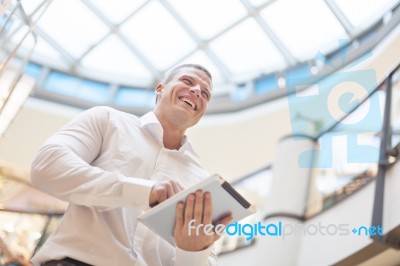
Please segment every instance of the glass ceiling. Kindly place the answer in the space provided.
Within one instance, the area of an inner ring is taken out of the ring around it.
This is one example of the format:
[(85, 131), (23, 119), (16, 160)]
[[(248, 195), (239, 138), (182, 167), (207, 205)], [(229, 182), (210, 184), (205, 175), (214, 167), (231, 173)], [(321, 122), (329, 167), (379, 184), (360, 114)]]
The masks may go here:
[[(152, 88), (155, 82), (159, 81), (165, 71), (177, 64), (192, 62), (199, 63), (205, 66), (213, 73), (216, 95), (225, 93), (238, 84), (312, 60), (318, 53), (327, 54), (339, 48), (340, 40), (344, 39), (350, 41), (377, 22), (387, 11), (399, 4), (399, 0), (219, 0), (188, 1), (182, 0), (53, 0), (39, 21), (36, 30), (38, 42), (32, 61), (41, 65), (45, 65), (62, 72), (97, 81), (139, 88)], [(20, 0), (25, 12), (33, 22), (40, 13), (40, 9), (49, 1), (43, 0)], [(11, 42), (16, 41), (23, 25), (16, 20), (8, 31), (12, 35)]]

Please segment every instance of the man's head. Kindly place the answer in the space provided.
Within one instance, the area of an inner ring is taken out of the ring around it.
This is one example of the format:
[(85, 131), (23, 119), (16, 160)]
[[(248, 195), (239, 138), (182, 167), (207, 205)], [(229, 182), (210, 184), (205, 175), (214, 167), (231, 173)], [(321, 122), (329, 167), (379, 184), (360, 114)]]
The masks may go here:
[(166, 83), (165, 84), (169, 82), (177, 72), (183, 68), (192, 68), (200, 70), (204, 72), (209, 78), (212, 82), (212, 76), (210, 72), (204, 67), (200, 65), (196, 64), (183, 64), (174, 68), (167, 73), (164, 78), (162, 82), (162, 83)]
[(154, 111), (159, 119), (168, 121), (176, 127), (180, 127), (183, 129), (190, 127), (197, 123), (206, 111), (208, 104), (211, 98), (212, 88), (212, 77), (209, 71), (202, 66), (193, 64), (185, 64), (172, 69), (165, 77), (162, 82), (156, 86), (157, 100)]

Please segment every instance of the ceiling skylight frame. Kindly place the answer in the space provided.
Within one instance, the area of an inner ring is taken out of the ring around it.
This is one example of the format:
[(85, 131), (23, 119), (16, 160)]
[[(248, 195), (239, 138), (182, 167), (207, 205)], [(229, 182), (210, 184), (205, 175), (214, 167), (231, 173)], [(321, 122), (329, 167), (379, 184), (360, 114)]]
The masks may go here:
[[(305, 61), (296, 59), (287, 48), (283, 40), (279, 38), (271, 27), (260, 15), (260, 11), (268, 7), (279, 0), (267, 0), (263, 4), (255, 6), (251, 4), (251, 0), (240, 0), (249, 13), (238, 19), (224, 29), (207, 39), (201, 39), (183, 18), (179, 19), (179, 15), (173, 5), (167, 0), (158, 0), (157, 2), (161, 3), (167, 11), (173, 15), (177, 21), (190, 37), (196, 45), (196, 47), (179, 58), (175, 59), (175, 64), (180, 63), (200, 51), (204, 52), (207, 58), (217, 67), (224, 82), (234, 85), (239, 82), (246, 82), (246, 80), (238, 80), (233, 77), (229, 67), (221, 59), (219, 55), (210, 49), (210, 45), (217, 39), (242, 23), (249, 18), (254, 18), (258, 25), (264, 32), (268, 39), (272, 41), (286, 60), (288, 66), (294, 66)], [(96, 1), (92, 0), (81, 0), (104, 24), (109, 29), (107, 33), (99, 39), (78, 58), (75, 58), (59, 45), (49, 36), (39, 28), (37, 31), (38, 35), (42, 38), (58, 52), (67, 63), (68, 67), (60, 67), (61, 70), (87, 78), (95, 78), (98, 76), (100, 80), (104, 81), (104, 77), (95, 74), (95, 72), (85, 71), (81, 65), (83, 59), (90, 54), (94, 47), (100, 44), (108, 38), (111, 34), (115, 34), (130, 51), (149, 71), (153, 77), (148, 83), (149, 84), (160, 80), (165, 69), (158, 69), (140, 50), (137, 46), (133, 43), (119, 30), (122, 25), (139, 12), (144, 7), (149, 3), (157, 0), (150, 0), (146, 1), (137, 9), (118, 23), (113, 22), (104, 16), (95, 5)], [(352, 26), (333, 0), (324, 0), (324, 4), (329, 8), (336, 19), (341, 25), (352, 40), (361, 34)], [(136, 82), (142, 87), (146, 87), (144, 83), (134, 79), (130, 80), (128, 85), (132, 85)], [(109, 82), (119, 85), (126, 84), (124, 79), (119, 82), (116, 78)], [(327, 49), (327, 53), (333, 52), (333, 50), (329, 51)], [(101, 19), (102, 15), (106, 19)]]
[(179, 59), (177, 63), (183, 60), (188, 57), (194, 53), (198, 50), (203, 50), (209, 58), (219, 69), (222, 75), (222, 77), (226, 82), (230, 83), (232, 82), (231, 75), (230, 71), (218, 57), (215, 53), (209, 49), (209, 40), (202, 40), (194, 31), (176, 10), (165, 0), (159, 0), (163, 5), (175, 18), (178, 22), (183, 28), (197, 44), (197, 49), (188, 54), (184, 57)]

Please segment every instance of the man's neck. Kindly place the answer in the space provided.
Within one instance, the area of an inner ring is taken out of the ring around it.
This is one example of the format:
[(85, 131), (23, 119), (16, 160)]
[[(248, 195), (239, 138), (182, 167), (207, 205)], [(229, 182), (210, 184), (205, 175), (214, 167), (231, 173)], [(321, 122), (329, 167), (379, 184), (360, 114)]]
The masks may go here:
[(178, 150), (181, 146), (185, 134), (185, 130), (178, 127), (160, 115), (155, 112), (156, 115), (163, 129), (163, 144), (165, 148), (170, 149), (174, 149)]
[(179, 150), (179, 149), (181, 146), (183, 138), (184, 135), (180, 134), (178, 135), (171, 133), (169, 133), (164, 130), (163, 140), (163, 144), (165, 148), (169, 149), (173, 150), (171, 149)]

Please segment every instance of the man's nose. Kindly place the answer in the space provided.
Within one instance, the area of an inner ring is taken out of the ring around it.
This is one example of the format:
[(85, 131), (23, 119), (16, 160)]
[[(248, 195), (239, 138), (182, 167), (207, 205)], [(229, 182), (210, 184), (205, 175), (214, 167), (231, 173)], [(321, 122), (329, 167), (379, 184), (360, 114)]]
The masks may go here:
[(201, 90), (199, 85), (197, 85), (199, 84), (195, 85), (191, 87), (190, 86), (190, 90), (193, 94), (194, 92), (196, 96), (199, 97), (200, 97), (200, 92)]

